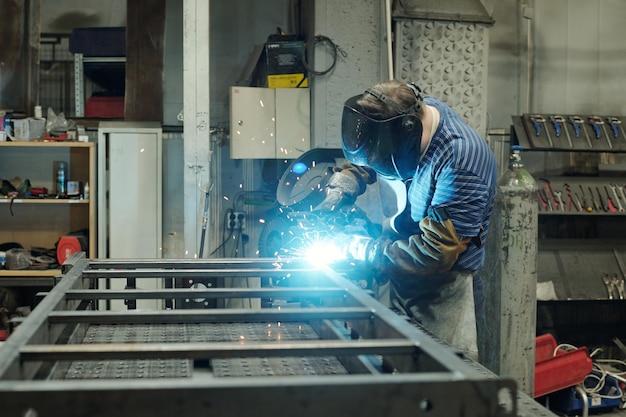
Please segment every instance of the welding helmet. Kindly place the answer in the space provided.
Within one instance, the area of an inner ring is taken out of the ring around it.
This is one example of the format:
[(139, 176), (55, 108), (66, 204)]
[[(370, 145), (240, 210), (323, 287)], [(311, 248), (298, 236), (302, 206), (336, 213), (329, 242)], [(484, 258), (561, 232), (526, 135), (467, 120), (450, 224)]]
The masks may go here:
[(383, 178), (404, 180), (412, 178), (419, 162), (421, 138), (423, 129), (421, 121), (416, 113), (405, 113), (383, 120), (376, 120), (362, 113), (357, 104), (358, 99), (363, 96), (359, 95), (347, 100), (344, 105), (342, 119), (342, 148), (345, 158), (353, 164), (370, 166)]

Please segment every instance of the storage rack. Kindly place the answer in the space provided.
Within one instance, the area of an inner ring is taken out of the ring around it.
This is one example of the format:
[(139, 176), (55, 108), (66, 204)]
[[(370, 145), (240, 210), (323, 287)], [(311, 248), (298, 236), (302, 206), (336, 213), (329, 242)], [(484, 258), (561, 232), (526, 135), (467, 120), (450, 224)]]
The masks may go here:
[(98, 64), (105, 67), (108, 65), (117, 69), (125, 67), (126, 57), (86, 57), (81, 53), (74, 53), (74, 71), (75, 77), (74, 90), (75, 112), (76, 117), (85, 117), (85, 64)]
[[(97, 190), (96, 151), (96, 144), (91, 142), (59, 141), (6, 141), (0, 143), (0, 177), (5, 179), (17, 176), (31, 181), (34, 187), (48, 188), (49, 196), (12, 198), (4, 197), (0, 198), (0, 242), (17, 242), (29, 250), (34, 247), (45, 248), (54, 248), (56, 243), (60, 238), (78, 230), (88, 230), (88, 256), (95, 259), (97, 252), (97, 217), (95, 192), (88, 198), (54, 198), (56, 173), (55, 164), (62, 161), (68, 164), (70, 180), (79, 181)], [(56, 276), (60, 274), (60, 268), (37, 270), (32, 269), (18, 270), (0, 269), (0, 286), (16, 287), (26, 286), (35, 287), (39, 286), (52, 287)]]
[[(65, 416), (150, 416), (193, 415), (232, 416), (268, 415), (281, 416), (405, 416), (411, 414), (434, 416), (481, 416), (552, 415), (516, 390), (515, 381), (499, 378), (377, 302), (372, 295), (341, 274), (325, 267), (316, 268), (297, 261), (266, 259), (160, 260), (89, 260), (77, 253), (63, 265), (63, 277), (0, 348), (0, 400), (3, 416), (25, 415), (30, 411), (41, 417), (55, 415), (61, 409)], [(97, 310), (100, 301), (110, 299), (208, 299), (219, 299), (267, 297), (289, 300), (290, 308), (161, 310)], [(291, 286), (264, 288), (229, 288), (140, 290), (142, 278), (157, 277), (165, 281), (197, 276), (240, 279), (251, 277), (271, 277), (290, 280)], [(126, 280), (131, 284), (127, 290), (106, 290), (93, 288), (99, 279)]]
[[(626, 179), (618, 162), (626, 153), (625, 116), (589, 114), (524, 114), (512, 117), (511, 144), (520, 144), (528, 153), (529, 158), (524, 157), (525, 165), (535, 154), (546, 158), (542, 173), (533, 173), (538, 185), (539, 224), (538, 283), (554, 289), (555, 299), (539, 300), (537, 325), (538, 333), (551, 333), (562, 343), (566, 342), (576, 346), (602, 347), (607, 355), (611, 349), (618, 350), (613, 340), (626, 337), (624, 324), (626, 320), (623, 305), (625, 301), (623, 290), (626, 279), (626, 246), (622, 237), (626, 226), (623, 217), (626, 213)], [(559, 167), (557, 160), (567, 153), (569, 166)], [(603, 160), (607, 162), (602, 166), (593, 166)], [(582, 161), (589, 165), (580, 166), (575, 161)]]

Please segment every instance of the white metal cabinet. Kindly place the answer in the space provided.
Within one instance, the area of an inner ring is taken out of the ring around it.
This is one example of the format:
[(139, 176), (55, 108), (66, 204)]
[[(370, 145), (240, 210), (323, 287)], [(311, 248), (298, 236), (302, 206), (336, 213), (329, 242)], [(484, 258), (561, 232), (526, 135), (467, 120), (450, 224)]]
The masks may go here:
[[(98, 131), (98, 208), (99, 214), (98, 218), (99, 258), (131, 259), (136, 258), (162, 258), (162, 130), (160, 124), (155, 122), (101, 122)], [(158, 288), (158, 280), (149, 278), (137, 280), (136, 284), (138, 288)], [(155, 300), (137, 300), (137, 308), (149, 307), (153, 309)], [(121, 309), (126, 308), (120, 300), (111, 303), (111, 309)]]
[(280, 158), (295, 159), (310, 149), (310, 96), (308, 88), (274, 88), (241, 87), (231, 87), (230, 117), (231, 147), (231, 158), (236, 159), (263, 158)]

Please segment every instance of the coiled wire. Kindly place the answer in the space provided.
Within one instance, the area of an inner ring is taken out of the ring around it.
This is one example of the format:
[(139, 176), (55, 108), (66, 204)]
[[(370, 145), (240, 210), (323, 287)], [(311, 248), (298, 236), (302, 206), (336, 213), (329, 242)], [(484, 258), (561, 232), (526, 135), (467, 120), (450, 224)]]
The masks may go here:
[[(317, 75), (324, 75), (333, 70), (336, 65), (339, 53), (345, 58), (348, 54), (343, 50), (328, 37), (323, 35), (316, 35), (307, 41), (305, 45), (305, 49), (302, 60), (305, 68), (310, 74)], [(307, 58), (309, 51), (312, 51), (318, 44), (330, 49), (332, 60), (331, 65), (327, 68), (323, 70), (316, 70), (310, 66)]]

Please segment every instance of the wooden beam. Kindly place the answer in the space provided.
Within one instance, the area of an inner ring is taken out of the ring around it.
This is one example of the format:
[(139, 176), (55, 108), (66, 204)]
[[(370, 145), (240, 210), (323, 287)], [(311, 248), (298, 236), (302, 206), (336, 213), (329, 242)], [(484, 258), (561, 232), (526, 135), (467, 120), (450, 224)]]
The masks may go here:
[(35, 106), (38, 102), (39, 84), (40, 16), (40, 0), (0, 0), (0, 7), (2, 18), (0, 26), (0, 71), (0, 109), (12, 109), (18, 112), (23, 112), (27, 115), (33, 116)]
[(165, 14), (165, 0), (135, 0), (127, 2), (126, 57), (125, 121), (163, 121), (163, 65)]

